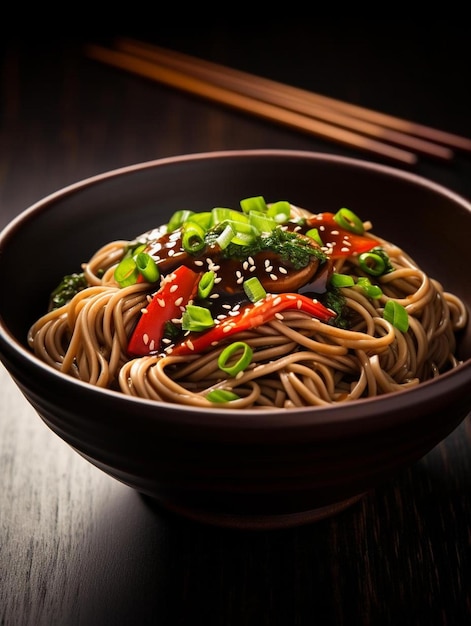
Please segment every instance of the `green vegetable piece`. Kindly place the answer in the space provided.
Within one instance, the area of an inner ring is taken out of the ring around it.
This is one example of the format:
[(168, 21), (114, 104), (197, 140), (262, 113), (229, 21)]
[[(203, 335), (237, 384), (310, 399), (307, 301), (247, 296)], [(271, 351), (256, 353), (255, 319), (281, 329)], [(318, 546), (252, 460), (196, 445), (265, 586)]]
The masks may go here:
[(291, 204), (287, 201), (278, 201), (270, 205), (267, 210), (267, 215), (275, 220), (279, 224), (285, 223), (290, 219), (291, 215)]
[(381, 297), (383, 293), (381, 288), (377, 285), (372, 285), (368, 277), (360, 277), (357, 281), (357, 286), (361, 287), (366, 296), (373, 299), (377, 299)]
[(205, 246), (205, 229), (196, 222), (187, 221), (183, 224), (182, 245), (185, 251), (191, 254), (198, 252)]
[(306, 236), (310, 237), (315, 240), (317, 244), (322, 247), (324, 245), (322, 240), (319, 234), (319, 232), (317, 228), (311, 228), (313, 229), (309, 229), (306, 233)]
[(215, 283), (216, 274), (211, 270), (204, 273), (200, 280), (198, 284), (198, 297), (202, 299), (207, 298), (210, 294), (212, 290)]
[(114, 274), (114, 278), (120, 287), (123, 288), (134, 284), (137, 282), (140, 272), (138, 266), (134, 257), (124, 257), (120, 262), (115, 269)]
[(194, 213), (193, 211), (189, 210), (177, 210), (171, 217), (167, 225), (167, 232), (173, 232), (182, 226), (185, 222), (189, 220)]
[(364, 227), (361, 220), (354, 212), (349, 209), (345, 208), (340, 208), (334, 216), (334, 219), (339, 226), (344, 229), (354, 233), (358, 235), (363, 235), (364, 231)]
[(360, 266), (362, 270), (371, 275), (375, 276), (379, 276), (385, 273), (386, 269), (386, 264), (384, 259), (382, 255), (378, 253), (373, 251), (368, 251), (370, 252), (365, 252), (359, 255), (358, 260)]
[(253, 354), (253, 350), (247, 343), (239, 341), (240, 342), (234, 342), (226, 347), (220, 354), (218, 360), (218, 367), (223, 371), (233, 377), (246, 369), (251, 362)]
[(228, 390), (216, 389), (218, 390), (213, 390), (209, 392), (205, 397), (212, 402), (217, 403), (223, 403), (231, 401), (241, 399), (238, 395)]
[(160, 272), (158, 267), (155, 261), (149, 254), (142, 252), (138, 253), (135, 258), (137, 267), (140, 273), (145, 280), (150, 283), (154, 283), (158, 281), (160, 277)]
[(257, 277), (252, 277), (243, 282), (243, 287), (245, 292), (249, 300), (254, 303), (264, 298), (267, 294), (265, 289), (260, 281)]
[(75, 273), (64, 276), (60, 283), (50, 295), (49, 310), (54, 310), (66, 304), (79, 292), (88, 286), (84, 273)]
[(386, 304), (384, 308), (383, 316), (385, 320), (389, 322), (399, 330), (402, 332), (407, 332), (409, 325), (409, 319), (408, 314), (406, 310), (401, 304), (394, 300), (389, 300)]
[(261, 212), (266, 213), (268, 208), (263, 196), (255, 196), (249, 197), (244, 199), (240, 201), (240, 205), (244, 213), (248, 214), (253, 210)]
[(212, 328), (215, 324), (210, 311), (204, 307), (188, 304), (182, 316), (182, 329), (184, 330), (200, 332)]
[(349, 287), (354, 286), (355, 283), (353, 277), (347, 274), (333, 273), (331, 277), (330, 282), (332, 286), (341, 288), (344, 287)]

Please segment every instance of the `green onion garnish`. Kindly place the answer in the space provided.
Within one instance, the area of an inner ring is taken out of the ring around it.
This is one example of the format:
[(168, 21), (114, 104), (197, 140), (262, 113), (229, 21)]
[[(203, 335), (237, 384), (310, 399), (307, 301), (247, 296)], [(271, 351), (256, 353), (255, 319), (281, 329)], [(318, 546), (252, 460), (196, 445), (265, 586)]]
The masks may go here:
[(252, 211), (258, 211), (264, 213), (266, 213), (268, 207), (263, 196), (256, 196), (252, 197), (246, 198), (240, 201), (240, 205), (244, 213), (248, 214)]
[(354, 280), (352, 276), (345, 274), (333, 273), (331, 277), (330, 282), (332, 286), (341, 288), (344, 287), (350, 287), (355, 285)]
[(364, 232), (364, 228), (363, 224), (361, 220), (354, 212), (349, 209), (345, 208), (340, 208), (334, 216), (334, 219), (338, 225), (344, 229), (354, 233), (355, 234), (362, 235)]
[[(234, 342), (226, 347), (220, 354), (218, 360), (218, 367), (223, 371), (231, 376), (235, 376), (240, 372), (244, 371), (251, 362), (253, 353), (252, 348), (244, 342)], [(234, 358), (239, 354), (238, 359), (234, 361)]]
[(134, 258), (132, 257), (124, 257), (120, 262), (115, 269), (114, 274), (114, 278), (121, 288), (129, 286), (134, 284), (137, 282), (139, 275), (139, 269)]
[(210, 311), (207, 308), (188, 304), (182, 316), (182, 329), (184, 330), (200, 332), (212, 328), (215, 324)]
[(220, 389), (216, 389), (218, 390), (213, 390), (209, 392), (205, 397), (212, 402), (217, 403), (222, 403), (240, 399), (238, 395), (233, 392), (226, 390)]
[(202, 299), (207, 298), (210, 294), (213, 288), (215, 281), (216, 274), (211, 270), (204, 273), (199, 282), (198, 287), (198, 297)]
[(384, 274), (386, 269), (386, 264), (384, 259), (379, 253), (371, 252), (366, 252), (359, 255), (358, 260), (360, 266), (363, 271), (374, 276), (378, 276)]
[(142, 276), (147, 282), (154, 283), (158, 281), (160, 277), (160, 272), (158, 267), (153, 258), (148, 253), (141, 252), (135, 256), (136, 265), (139, 271)]
[(409, 321), (408, 314), (405, 308), (400, 304), (394, 300), (389, 300), (386, 304), (384, 308), (383, 316), (385, 320), (389, 322), (399, 330), (402, 332), (407, 332), (409, 325)]
[(368, 277), (360, 277), (357, 281), (357, 286), (361, 287), (366, 296), (371, 298), (376, 299), (381, 297), (383, 293), (381, 289), (378, 285), (372, 285)]
[(206, 232), (204, 228), (195, 222), (188, 221), (183, 224), (182, 245), (185, 251), (189, 253), (194, 253), (200, 251), (205, 245), (205, 234)]
[(188, 221), (194, 212), (190, 210), (177, 210), (171, 217), (167, 225), (167, 232), (173, 232), (179, 228), (187, 221)]
[(260, 280), (256, 277), (252, 277), (243, 282), (243, 287), (245, 292), (249, 300), (254, 303), (262, 299), (267, 295), (265, 290)]
[(267, 209), (267, 215), (275, 220), (279, 224), (285, 223), (290, 219), (291, 213), (291, 204), (287, 201), (279, 201), (271, 204)]
[(311, 228), (313, 229), (309, 229), (306, 233), (306, 236), (310, 237), (315, 240), (317, 244), (322, 247), (324, 245), (322, 240), (319, 234), (319, 232), (317, 228)]

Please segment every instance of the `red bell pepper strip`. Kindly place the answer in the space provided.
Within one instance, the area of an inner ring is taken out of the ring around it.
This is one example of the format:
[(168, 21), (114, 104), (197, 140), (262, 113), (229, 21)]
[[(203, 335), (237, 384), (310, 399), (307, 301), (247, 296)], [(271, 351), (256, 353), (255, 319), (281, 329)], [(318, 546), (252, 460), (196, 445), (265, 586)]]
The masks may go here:
[(186, 266), (182, 265), (163, 279), (160, 289), (156, 292), (139, 319), (129, 341), (127, 349), (130, 355), (143, 356), (161, 351), (161, 343), (164, 333), (166, 323), (171, 320), (182, 316), (182, 308), (196, 295), (200, 275)]
[(321, 249), (328, 250), (327, 255), (332, 259), (344, 257), (356, 254), (360, 254), (380, 245), (379, 241), (372, 238), (357, 234), (340, 227), (334, 218), (334, 213), (324, 212), (311, 217), (306, 220), (308, 228), (317, 228), (321, 239), (324, 245)]
[(177, 355), (198, 354), (215, 345), (220, 341), (235, 333), (255, 328), (273, 319), (277, 313), (287, 309), (303, 311), (322, 321), (326, 322), (337, 315), (319, 302), (301, 294), (293, 293), (284, 293), (282, 294), (269, 294), (257, 303), (243, 307), (238, 315), (227, 317), (216, 326), (206, 331), (199, 333), (193, 333), (188, 336), (179, 344), (173, 348), (171, 355)]

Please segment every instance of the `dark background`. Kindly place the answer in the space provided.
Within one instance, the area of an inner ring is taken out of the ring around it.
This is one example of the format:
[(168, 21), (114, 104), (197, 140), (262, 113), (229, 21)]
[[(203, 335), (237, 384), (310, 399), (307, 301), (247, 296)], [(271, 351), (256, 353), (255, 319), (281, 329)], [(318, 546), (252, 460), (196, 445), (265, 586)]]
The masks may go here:
[[(268, 532), (236, 532), (201, 526), (166, 514), (84, 461), (43, 425), (1, 369), (0, 408), (0, 624), (7, 626), (118, 626), (130, 624), (217, 624), (223, 626), (291, 626), (318, 624), (461, 626), (471, 621), (470, 567), (471, 563), (471, 432), (469, 418), (429, 455), (337, 517), (304, 527)], [(82, 45), (89, 41), (106, 43), (116, 35), (137, 37), (333, 97), (471, 137), (470, 53), (468, 23), (462, 15), (441, 13), (426, 21), (393, 14), (384, 6), (382, 19), (341, 18), (319, 18), (297, 12), (274, 14), (271, 6), (260, 19), (254, 16), (255, 7), (220, 5), (210, 18), (193, 6), (189, 17), (186, 7), (108, 8), (97, 23), (98, 8), (69, 5), (47, 15), (48, 7), (17, 8), (18, 17), (2, 17), (0, 84), (0, 227), (40, 198), (82, 178), (136, 162), (185, 153), (244, 148), (285, 148), (328, 152), (377, 161), (375, 156), (294, 132), (101, 65), (83, 57)], [(471, 199), (471, 155), (458, 154), (451, 164), (424, 158), (411, 170)]]

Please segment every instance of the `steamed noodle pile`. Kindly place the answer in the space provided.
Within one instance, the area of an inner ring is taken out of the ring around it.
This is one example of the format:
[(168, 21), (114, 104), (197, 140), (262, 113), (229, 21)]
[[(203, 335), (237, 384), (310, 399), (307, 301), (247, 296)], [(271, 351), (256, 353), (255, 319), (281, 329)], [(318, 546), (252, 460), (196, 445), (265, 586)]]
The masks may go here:
[[(126, 394), (165, 402), (212, 408), (287, 408), (311, 405), (321, 406), (394, 392), (414, 386), (457, 365), (455, 333), (465, 325), (468, 317), (463, 303), (422, 270), (406, 252), (374, 234), (389, 257), (394, 270), (375, 280), (384, 294), (378, 299), (369, 298), (356, 286), (341, 289), (354, 322), (348, 331), (312, 318), (303, 312), (288, 311), (261, 326), (231, 337), (231, 341), (244, 341), (253, 348), (253, 356), (250, 366), (236, 378), (225, 375), (218, 366), (217, 360), (222, 348), (221, 344), (201, 355), (174, 356), (170, 353), (130, 359), (127, 350), (129, 336), (148, 300), (149, 286), (146, 282), (122, 288), (117, 285), (113, 276), (115, 267), (122, 257), (127, 241), (110, 242), (98, 251), (82, 268), (90, 286), (76, 294), (69, 303), (44, 315), (30, 329), (28, 340), (36, 355), (60, 371), (97, 386), (119, 390)], [(401, 332), (382, 316), (387, 299), (395, 299), (406, 308), (409, 318), (408, 332)], [(240, 398), (225, 405), (211, 403), (205, 396), (212, 389), (233, 390)], [(336, 262), (334, 271), (355, 276), (364, 276), (354, 255)]]

